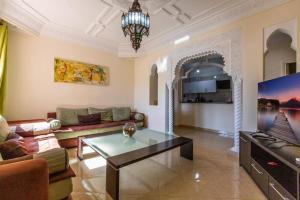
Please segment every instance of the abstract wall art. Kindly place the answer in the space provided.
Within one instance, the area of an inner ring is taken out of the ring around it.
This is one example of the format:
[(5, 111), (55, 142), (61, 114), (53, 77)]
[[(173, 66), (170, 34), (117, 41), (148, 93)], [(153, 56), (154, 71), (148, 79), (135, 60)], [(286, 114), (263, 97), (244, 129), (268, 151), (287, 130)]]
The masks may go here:
[(86, 84), (94, 85), (107, 86), (109, 83), (109, 68), (103, 66), (76, 61), (58, 58), (54, 58), (54, 81), (57, 82), (73, 83)]

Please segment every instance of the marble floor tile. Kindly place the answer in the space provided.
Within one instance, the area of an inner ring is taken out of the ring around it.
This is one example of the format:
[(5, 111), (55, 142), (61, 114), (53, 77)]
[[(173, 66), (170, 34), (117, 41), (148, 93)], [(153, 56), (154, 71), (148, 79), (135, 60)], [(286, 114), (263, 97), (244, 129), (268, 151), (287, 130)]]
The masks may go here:
[[(192, 128), (180, 127), (175, 129), (175, 134), (187, 137), (192, 138), (194, 142), (194, 161), (190, 161), (180, 157), (179, 149), (175, 149), (156, 156), (122, 168), (120, 172), (120, 199), (123, 200), (265, 200), (265, 197), (249, 176), (243, 169), (239, 167), (238, 155), (229, 150), (233, 145), (233, 139), (221, 137), (217, 133)], [(72, 200), (112, 200), (105, 192), (106, 161), (89, 148), (85, 146), (85, 160), (79, 161), (76, 156), (76, 149), (69, 149), (70, 164), (76, 175), (72, 180), (74, 187), (72, 195)]]

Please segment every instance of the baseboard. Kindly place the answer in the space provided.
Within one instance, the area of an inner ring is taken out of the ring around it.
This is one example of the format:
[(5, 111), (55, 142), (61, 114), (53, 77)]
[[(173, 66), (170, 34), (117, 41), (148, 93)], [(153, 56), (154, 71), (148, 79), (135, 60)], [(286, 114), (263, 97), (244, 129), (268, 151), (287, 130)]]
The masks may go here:
[(228, 137), (233, 138), (234, 134), (234, 133), (224, 131), (220, 130), (211, 129), (200, 127), (193, 126), (189, 125), (178, 125), (174, 127), (183, 127), (190, 128), (194, 129), (199, 130), (207, 131), (216, 133), (223, 137)]

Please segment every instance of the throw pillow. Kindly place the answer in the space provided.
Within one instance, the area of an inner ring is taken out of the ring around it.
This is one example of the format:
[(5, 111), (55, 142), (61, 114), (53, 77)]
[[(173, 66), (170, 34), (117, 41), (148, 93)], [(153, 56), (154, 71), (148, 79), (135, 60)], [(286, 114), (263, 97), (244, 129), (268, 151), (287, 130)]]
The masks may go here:
[(144, 115), (140, 113), (136, 113), (134, 117), (136, 119), (134, 120), (140, 121), (144, 120)]
[(88, 108), (89, 115), (90, 114), (96, 114), (100, 113), (101, 115), (101, 120), (106, 122), (110, 122), (113, 121), (113, 117), (112, 110), (111, 108), (103, 108), (105, 109), (93, 108), (92, 107)]
[(101, 121), (101, 114), (99, 113), (97, 114), (82, 115), (78, 115), (79, 124), (82, 125), (90, 125), (99, 124)]
[(78, 115), (87, 115), (88, 113), (88, 109), (86, 108), (57, 108), (56, 112), (57, 114), (57, 119), (61, 121), (61, 125), (63, 126), (74, 125), (78, 125), (79, 123), (78, 119)]
[(128, 107), (124, 107), (120, 108), (114, 108), (112, 109), (113, 117), (113, 121), (118, 121), (129, 120), (130, 118), (131, 109)]
[(4, 142), (7, 138), (7, 137), (10, 132), (10, 128), (7, 122), (3, 116), (1, 114), (0, 116), (0, 142)]
[(7, 138), (7, 140), (17, 140), (24, 141), (24, 138), (18, 134), (16, 133), (11, 132), (11, 134), (10, 132)]
[(4, 160), (11, 159), (27, 155), (29, 155), (28, 151), (25, 146), (24, 143), (24, 142), (16, 140), (8, 140), (3, 143), (0, 144), (0, 153), (2, 156)]
[(57, 130), (59, 130), (61, 128), (61, 124), (60, 120), (54, 119), (51, 120), (47, 122), (50, 124), (50, 129), (54, 131)]

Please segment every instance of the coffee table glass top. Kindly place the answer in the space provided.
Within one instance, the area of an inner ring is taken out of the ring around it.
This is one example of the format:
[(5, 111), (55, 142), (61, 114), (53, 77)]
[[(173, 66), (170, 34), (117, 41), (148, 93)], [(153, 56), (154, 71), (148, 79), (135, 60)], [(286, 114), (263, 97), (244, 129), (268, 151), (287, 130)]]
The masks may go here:
[(94, 137), (92, 138), (86, 138), (82, 141), (92, 148), (102, 156), (106, 158), (118, 155), (150, 146), (153, 145), (171, 140), (179, 136), (159, 132), (147, 129), (139, 130), (131, 137), (132, 138), (124, 136), (122, 132), (108, 135)]

